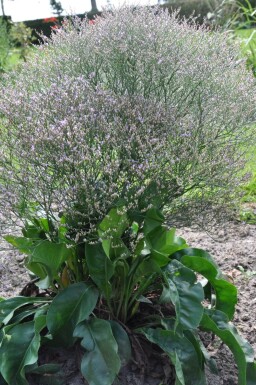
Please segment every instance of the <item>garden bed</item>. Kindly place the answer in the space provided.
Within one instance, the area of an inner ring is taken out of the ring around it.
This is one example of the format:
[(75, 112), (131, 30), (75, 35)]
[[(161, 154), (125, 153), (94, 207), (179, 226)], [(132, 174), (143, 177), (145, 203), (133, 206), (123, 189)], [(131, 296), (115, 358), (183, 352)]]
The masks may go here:
[[(256, 351), (256, 328), (255, 324), (256, 314), (256, 226), (242, 223), (230, 223), (224, 228), (217, 229), (210, 237), (204, 232), (187, 228), (179, 229), (178, 233), (183, 236), (191, 246), (203, 248), (211, 253), (227, 277), (237, 286), (239, 293), (239, 299), (234, 322), (238, 330), (250, 343)], [(15, 252), (6, 244), (2, 242), (0, 256), (0, 277), (1, 281), (0, 296), (9, 297), (17, 295), (24, 286), (30, 279), (23, 266), (22, 256)], [(130, 363), (128, 370), (123, 370), (120, 375), (120, 384), (125, 385), (158, 385), (168, 374), (170, 369), (163, 356), (162, 368), (159, 368), (159, 360), (154, 357), (155, 352), (151, 351), (149, 357), (150, 362), (141, 372), (135, 362)], [(237, 385), (237, 375), (234, 362), (231, 353), (216, 338), (212, 340), (205, 340), (208, 350), (216, 358), (219, 370), (219, 377), (208, 373), (208, 385)], [(55, 359), (63, 365), (68, 385), (81, 385), (86, 383), (76, 369), (76, 364), (79, 359), (79, 352), (75, 356), (73, 350), (69, 351), (57, 350), (53, 352)], [(165, 380), (164, 385), (172, 384), (171, 380)], [(138, 363), (141, 370), (142, 365)]]

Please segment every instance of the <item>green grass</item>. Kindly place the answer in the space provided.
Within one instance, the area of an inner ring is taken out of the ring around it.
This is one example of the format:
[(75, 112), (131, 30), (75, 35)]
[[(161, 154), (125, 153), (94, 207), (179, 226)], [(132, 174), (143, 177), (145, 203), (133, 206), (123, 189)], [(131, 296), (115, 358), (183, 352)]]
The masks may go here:
[[(4, 68), (5, 71), (15, 70), (18, 66), (19, 64), (23, 62), (24, 59), (21, 56), (21, 50), (18, 48), (12, 48), (9, 53), (7, 58), (6, 61)], [(35, 49), (32, 45), (31, 47), (27, 48), (28, 50), (26, 53), (26, 57), (27, 57), (32, 54)]]

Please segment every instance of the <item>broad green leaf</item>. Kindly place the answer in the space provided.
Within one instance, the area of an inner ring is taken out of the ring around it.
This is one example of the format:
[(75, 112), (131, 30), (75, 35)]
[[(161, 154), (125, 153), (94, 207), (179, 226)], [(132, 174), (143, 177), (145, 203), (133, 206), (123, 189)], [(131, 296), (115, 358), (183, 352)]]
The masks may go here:
[(205, 309), (205, 310), (200, 326), (203, 330), (207, 331), (212, 332), (218, 336), (230, 349), (234, 355), (235, 360), (238, 368), (238, 375), (239, 385), (255, 384), (256, 374), (256, 366), (254, 362), (254, 353), (252, 348), (249, 343), (240, 336), (237, 331), (233, 324), (230, 323), (228, 318), (226, 314), (221, 311), (217, 310), (211, 310)]
[(167, 353), (175, 367), (177, 379), (176, 384), (187, 385), (206, 385), (205, 376), (197, 353), (192, 343), (181, 332), (177, 333), (172, 330), (164, 330), (160, 328), (155, 329), (149, 328), (144, 328), (140, 330), (146, 337), (149, 341), (158, 345), (163, 351)]
[(87, 319), (95, 307), (98, 299), (98, 291), (92, 286), (81, 282), (69, 286), (57, 295), (53, 300), (49, 308), (47, 315), (47, 326), (56, 343), (67, 347), (72, 346), (75, 340), (73, 337), (74, 330), (77, 324)]
[(111, 209), (104, 219), (102, 221), (99, 226), (99, 235), (103, 238), (116, 237), (121, 237), (124, 231), (128, 228), (129, 224), (129, 221), (126, 212), (124, 212), (124, 208), (122, 207), (117, 207), (119, 208), (115, 208)]
[(197, 279), (195, 275), (191, 270), (180, 263), (179, 261), (174, 260), (164, 269), (163, 273), (165, 278), (166, 284), (163, 289), (163, 292), (159, 300), (164, 303), (169, 302), (174, 304), (176, 315), (176, 325), (181, 324), (184, 329), (193, 329), (197, 328), (201, 320), (203, 313), (203, 309), (202, 302), (204, 298), (204, 292), (202, 286), (198, 283), (196, 283)]
[(119, 259), (125, 259), (129, 257), (130, 256), (130, 252), (126, 246), (125, 245), (121, 238), (115, 238), (111, 239), (106, 239), (102, 240), (102, 246), (104, 251), (109, 258), (113, 261), (115, 261)]
[(172, 256), (176, 258), (186, 266), (206, 277), (214, 289), (216, 297), (216, 303), (215, 305), (216, 309), (223, 311), (231, 319), (233, 318), (236, 302), (237, 304), (237, 291), (236, 287), (224, 279), (223, 280), (222, 274), (219, 268), (212, 258), (210, 254), (200, 249), (188, 248), (180, 251)]
[(7, 325), (10, 320), (11, 320), (13, 316), (15, 311), (23, 306), (30, 304), (34, 304), (47, 303), (50, 301), (45, 298), (41, 298), (27, 297), (17, 296), (0, 302), (0, 324), (2, 324)]
[(45, 284), (40, 285), (41, 288), (47, 289), (54, 278), (58, 275), (60, 268), (65, 261), (69, 258), (72, 253), (72, 250), (66, 247), (65, 243), (56, 244), (58, 243), (53, 243), (47, 240), (43, 240), (37, 245), (29, 256), (26, 263), (27, 268), (42, 279), (43, 281), (46, 277)]
[(130, 360), (132, 355), (131, 348), (131, 346), (129, 338), (126, 332), (122, 326), (118, 323), (114, 321), (109, 321), (112, 331), (114, 337), (117, 343), (118, 347), (118, 354), (121, 360), (121, 362), (122, 366), (126, 365)]
[(255, 385), (256, 373), (256, 362), (250, 362), (248, 363), (247, 364), (247, 374), (246, 372), (247, 384), (245, 385)]
[(45, 230), (41, 227), (40, 220), (37, 220), (36, 218), (32, 218), (32, 223), (26, 223), (25, 227), (22, 230), (23, 235), (27, 238), (30, 238), (34, 240), (43, 239), (47, 239), (45, 234)]
[(158, 264), (152, 256), (150, 255), (151, 256), (146, 256), (139, 265), (136, 270), (135, 276), (135, 280), (137, 281), (141, 278), (149, 276), (155, 273), (159, 274), (157, 275), (162, 275), (162, 270), (159, 266)]
[(50, 227), (51, 227), (47, 218), (39, 218), (38, 221), (38, 223), (41, 228), (44, 232), (48, 232), (50, 231)]
[(217, 375), (218, 375), (218, 370), (216, 362), (212, 356), (210, 356), (210, 355), (204, 346), (198, 335), (193, 332), (189, 330), (184, 330), (184, 334), (189, 340), (193, 345), (197, 353), (198, 357), (200, 363), (202, 368), (204, 367), (204, 363), (208, 366), (211, 372)]
[(38, 352), (40, 345), (40, 332), (46, 325), (44, 316), (41, 316), (32, 321), (16, 325), (11, 325), (3, 328), (4, 336), (0, 349), (0, 354), (1, 358), (0, 365), (0, 372), (7, 383), (11, 385), (29, 385), (25, 377), (25, 367), (34, 364), (38, 358)]
[[(23, 310), (22, 308), (17, 311), (12, 319), (12, 324), (17, 323), (19, 323), (29, 317), (32, 318), (30, 317), (39, 312), (37, 307), (28, 306), (28, 309), (26, 306), (26, 310)], [(48, 304), (46, 304), (45, 313), (48, 306)]]
[(34, 246), (34, 244), (32, 240), (25, 237), (18, 237), (10, 235), (3, 236), (5, 240), (17, 249), (22, 253), (29, 254), (32, 250)]
[(182, 238), (175, 236), (175, 229), (168, 230), (162, 226), (156, 228), (146, 235), (146, 243), (151, 252), (153, 257), (160, 267), (167, 265), (170, 260), (170, 255), (188, 246)]
[(185, 330), (184, 332), (184, 336), (192, 343), (197, 354), (198, 360), (202, 369), (203, 371), (204, 365), (204, 357), (201, 347), (199, 339), (195, 334), (196, 332), (189, 330)]
[[(196, 338), (199, 344), (202, 354), (203, 354), (205, 363), (213, 374), (218, 375), (219, 373), (216, 361), (215, 360), (209, 353), (205, 347), (202, 341), (198, 338)], [(188, 330), (184, 333), (187, 335)]]
[(145, 235), (149, 234), (149, 233), (159, 227), (161, 227), (164, 222), (164, 217), (161, 211), (154, 208), (150, 209), (146, 212), (146, 213), (144, 221), (143, 232)]
[(99, 289), (104, 294), (106, 298), (109, 298), (111, 294), (111, 286), (109, 282), (114, 273), (114, 264), (108, 257), (103, 249), (102, 244), (98, 243), (93, 245), (87, 244), (85, 246), (85, 255), (86, 261), (89, 271), (90, 276), (95, 283)]
[(81, 372), (90, 385), (112, 385), (120, 369), (121, 365), (120, 359), (118, 355), (118, 345), (114, 337), (110, 323), (108, 321), (101, 319), (93, 318), (90, 320), (78, 325), (74, 333), (75, 338), (76, 337), (82, 338), (81, 344), (87, 351), (85, 353), (81, 363)]

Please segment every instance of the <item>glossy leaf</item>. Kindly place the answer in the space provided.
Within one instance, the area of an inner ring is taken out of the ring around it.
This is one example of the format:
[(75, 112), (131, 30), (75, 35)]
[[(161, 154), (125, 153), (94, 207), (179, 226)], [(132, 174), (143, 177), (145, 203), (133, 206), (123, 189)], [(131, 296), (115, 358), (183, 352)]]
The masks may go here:
[(90, 385), (112, 385), (113, 382), (120, 369), (121, 365), (120, 359), (118, 353), (118, 345), (114, 337), (110, 323), (108, 321), (101, 319), (93, 318), (90, 320), (78, 325), (73, 335), (82, 339), (81, 344), (87, 351), (85, 353), (81, 363), (81, 372)]
[(33, 321), (16, 325), (6, 326), (3, 331), (4, 333), (4, 337), (0, 349), (0, 354), (1, 358), (0, 365), (0, 371), (6, 382), (10, 385), (29, 385), (25, 377), (25, 367), (34, 364), (38, 358), (38, 352), (40, 345), (40, 333), (46, 324), (44, 316), (40, 316)]
[(146, 212), (146, 213), (144, 221), (143, 232), (145, 235), (149, 234), (149, 233), (159, 227), (161, 227), (164, 222), (164, 217), (161, 211), (154, 208), (150, 209)]
[(103, 249), (102, 245), (99, 243), (91, 245), (86, 243), (85, 247), (85, 256), (90, 275), (92, 279), (95, 283), (101, 292), (104, 293), (105, 297), (108, 298), (110, 297), (112, 288), (109, 281), (114, 273), (114, 264), (108, 257)]
[(167, 353), (175, 367), (177, 379), (176, 384), (187, 385), (206, 385), (205, 375), (202, 368), (196, 351), (192, 343), (183, 335), (181, 331), (177, 333), (173, 330), (164, 330), (160, 328), (155, 329), (149, 328), (144, 328), (140, 330), (146, 337), (149, 341), (158, 345), (163, 351)]
[(22, 253), (29, 254), (33, 249), (34, 245), (32, 240), (25, 237), (18, 237), (10, 235), (7, 235), (3, 237), (5, 240), (17, 249)]
[(110, 236), (117, 237), (121, 237), (123, 233), (129, 225), (129, 221), (126, 212), (123, 212), (125, 208), (121, 207), (117, 207), (119, 208), (115, 208), (111, 209), (104, 219), (102, 221), (99, 226), (99, 235), (104, 238), (108, 238)]
[(239, 371), (238, 375), (239, 385), (255, 384), (256, 374), (256, 366), (254, 362), (254, 353), (252, 348), (249, 343), (240, 336), (237, 331), (233, 324), (230, 323), (228, 318), (225, 313), (218, 310), (210, 310), (206, 309), (200, 325), (203, 330), (207, 331), (212, 332), (220, 338), (230, 349), (234, 355), (235, 360)]
[(202, 302), (204, 298), (204, 292), (202, 286), (198, 283), (196, 283), (197, 279), (195, 275), (191, 270), (180, 263), (179, 261), (173, 260), (163, 271), (166, 283), (161, 296), (160, 301), (165, 303), (170, 301), (174, 305), (176, 313), (176, 325), (181, 324), (184, 329), (193, 329), (197, 328), (201, 320), (203, 313), (203, 309)]
[(58, 244), (45, 240), (39, 243), (34, 249), (32, 254), (30, 254), (26, 263), (27, 268), (33, 272), (33, 273), (41, 278), (41, 280), (46, 280), (41, 283), (40, 288), (44, 289), (48, 289), (53, 279), (58, 275), (60, 268), (65, 261), (69, 258), (72, 253), (71, 249), (66, 247), (66, 244), (62, 243)]
[(115, 261), (119, 259), (125, 259), (129, 257), (130, 256), (130, 252), (126, 246), (125, 245), (121, 238), (115, 238), (111, 239), (106, 239), (102, 240), (102, 246), (104, 251), (109, 258), (113, 261)]
[(114, 321), (109, 321), (112, 331), (114, 337), (117, 343), (118, 347), (118, 354), (121, 360), (121, 362), (122, 366), (126, 365), (130, 360), (132, 355), (131, 346), (129, 338), (126, 332), (122, 326), (118, 323)]
[(214, 289), (216, 297), (216, 303), (215, 305), (216, 309), (223, 311), (231, 319), (233, 318), (236, 302), (237, 304), (237, 291), (236, 287), (229, 282), (224, 279), (220, 270), (212, 258), (210, 254), (203, 250), (194, 248), (188, 248), (180, 251), (172, 256), (183, 262), (182, 263), (186, 266), (206, 277)]
[(34, 240), (43, 239), (47, 239), (45, 233), (45, 228), (43, 224), (45, 220), (46, 221), (49, 222), (45, 219), (44, 218), (40, 219), (33, 217), (29, 223), (27, 222), (22, 230), (23, 235), (27, 238), (33, 239)]
[[(32, 306), (28, 306), (29, 307), (24, 310), (22, 308), (15, 312), (15, 314), (11, 321), (13, 323), (11, 324), (18, 323), (19, 323), (29, 317), (33, 316), (38, 313), (38, 307)], [(49, 304), (45, 304), (47, 305), (40, 305), (45, 309), (45, 313), (48, 308)]]
[(53, 300), (49, 308), (47, 315), (47, 326), (56, 344), (62, 345), (67, 347), (72, 346), (75, 340), (73, 337), (73, 333), (77, 324), (78, 324), (89, 317), (96, 305), (98, 297), (98, 293), (95, 288), (82, 282), (80, 282), (69, 286), (57, 295)]
[(15, 311), (23, 306), (30, 304), (34, 304), (47, 303), (50, 301), (45, 298), (39, 298), (27, 297), (17, 296), (0, 302), (0, 324), (2, 324), (7, 325), (14, 315)]
[(150, 250), (153, 257), (160, 267), (162, 267), (168, 264), (170, 260), (170, 255), (183, 248), (187, 247), (186, 242), (182, 238), (175, 236), (175, 229), (168, 230), (162, 226), (161, 227), (157, 227), (149, 233), (147, 235), (145, 239), (148, 247)]

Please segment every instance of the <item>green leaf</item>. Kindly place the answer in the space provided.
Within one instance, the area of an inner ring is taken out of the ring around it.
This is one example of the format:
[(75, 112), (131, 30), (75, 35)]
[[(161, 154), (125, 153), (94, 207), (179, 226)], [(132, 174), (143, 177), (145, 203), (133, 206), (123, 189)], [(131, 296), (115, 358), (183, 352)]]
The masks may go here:
[(87, 351), (85, 353), (81, 363), (81, 372), (90, 385), (112, 385), (113, 382), (120, 369), (121, 365), (120, 359), (118, 355), (118, 345), (113, 335), (111, 326), (109, 322), (101, 319), (93, 318), (93, 319), (78, 325), (73, 335), (82, 339), (81, 344)]
[(53, 243), (47, 240), (43, 240), (34, 249), (31, 255), (30, 254), (26, 263), (26, 267), (33, 272), (33, 273), (41, 278), (41, 279), (46, 281), (43, 283), (39, 284), (40, 288), (47, 289), (53, 280), (58, 274), (63, 263), (69, 258), (72, 253), (72, 250), (66, 247), (65, 243), (56, 244), (58, 243)]
[(118, 238), (114, 238), (112, 239), (108, 239), (102, 240), (102, 246), (104, 251), (109, 258), (113, 261), (115, 261), (119, 259), (125, 259), (129, 257), (130, 256), (130, 252), (122, 240), (123, 239)]
[(223, 311), (231, 319), (233, 318), (236, 302), (237, 304), (237, 291), (236, 287), (229, 282), (222, 278), (222, 274), (218, 266), (214, 261), (209, 253), (205, 252), (204, 250), (193, 248), (187, 248), (175, 253), (172, 257), (176, 258), (186, 266), (206, 277), (214, 289), (216, 297), (216, 303), (215, 305), (216, 309)]
[(22, 253), (29, 254), (32, 250), (34, 246), (34, 244), (32, 240), (24, 237), (18, 237), (10, 235), (6, 235), (8, 236), (4, 236), (4, 239), (13, 246), (17, 249)]
[(0, 324), (2, 324), (7, 325), (10, 320), (11, 320), (13, 316), (15, 311), (23, 306), (27, 305), (28, 304), (34, 304), (47, 303), (50, 301), (45, 298), (38, 298), (28, 297), (16, 296), (18, 297), (11, 298), (0, 302)]
[(47, 326), (56, 344), (62, 345), (68, 347), (72, 346), (75, 341), (73, 337), (73, 333), (77, 324), (87, 319), (95, 307), (98, 299), (98, 291), (92, 286), (81, 282), (69, 286), (57, 295), (53, 300), (49, 308), (47, 315)]
[(49, 232), (50, 231), (50, 227), (49, 220), (46, 218), (38, 218), (37, 221), (38, 219), (38, 224), (41, 229), (45, 232)]
[(33, 321), (16, 325), (7, 326), (3, 329), (4, 337), (0, 349), (1, 362), (0, 363), (0, 372), (7, 383), (11, 385), (29, 385), (25, 377), (25, 367), (37, 363), (38, 356), (38, 352), (40, 345), (40, 332), (46, 325), (44, 316), (40, 316)]
[(164, 330), (160, 328), (155, 329), (149, 328), (144, 328), (140, 330), (146, 337), (149, 341), (158, 345), (163, 351), (167, 353), (175, 367), (176, 373), (176, 384), (187, 385), (206, 385), (205, 376), (197, 353), (193, 345), (181, 332), (177, 333), (172, 330)]
[(118, 323), (114, 321), (108, 321), (110, 324), (112, 331), (114, 337), (117, 343), (118, 347), (118, 354), (121, 360), (121, 362), (122, 366), (126, 365), (130, 361), (132, 354), (130, 341), (128, 336), (126, 332), (122, 326)]
[(170, 259), (170, 255), (177, 251), (187, 247), (186, 242), (182, 238), (175, 236), (175, 229), (168, 230), (162, 226), (161, 227), (157, 227), (149, 233), (147, 234), (146, 238), (146, 243), (151, 252), (153, 257), (160, 267), (164, 266), (169, 263)]
[(106, 298), (110, 298), (112, 288), (109, 281), (114, 273), (114, 263), (110, 260), (106, 254), (103, 249), (102, 244), (98, 243), (93, 245), (87, 244), (85, 246), (85, 255), (86, 261), (89, 271), (90, 276), (95, 283), (99, 289), (105, 296)]
[(256, 371), (256, 362), (251, 363), (250, 361), (248, 364), (247, 362), (247, 373), (246, 371), (247, 384), (245, 385), (255, 385)]
[(131, 226), (131, 228), (133, 235), (137, 235), (139, 230), (139, 225), (138, 223), (134, 221)]
[(34, 240), (45, 239), (46, 239), (46, 236), (44, 228), (41, 227), (40, 219), (39, 221), (36, 217), (32, 218), (31, 222), (25, 224), (24, 228), (22, 230), (23, 235), (27, 238), (30, 238)]
[(254, 353), (252, 348), (249, 343), (240, 336), (237, 331), (233, 324), (230, 323), (228, 318), (226, 314), (221, 311), (217, 310), (211, 310), (205, 309), (205, 310), (200, 326), (203, 330), (207, 331), (212, 332), (218, 336), (230, 349), (234, 355), (235, 360), (238, 368), (238, 375), (239, 385), (255, 384), (256, 374), (256, 365), (254, 362)]
[(126, 212), (122, 212), (124, 211), (124, 207), (117, 207), (119, 208), (115, 208), (111, 209), (104, 219), (102, 221), (99, 226), (99, 235), (103, 238), (109, 238), (109, 236), (116, 237), (121, 237), (124, 231), (128, 228), (129, 224), (129, 221)]
[(164, 217), (161, 211), (157, 209), (153, 208), (151, 209), (149, 209), (146, 213), (144, 221), (143, 232), (145, 235), (149, 234), (149, 233), (159, 227), (161, 227), (164, 222)]
[[(15, 312), (15, 314), (13, 318), (12, 319), (12, 324), (17, 323), (19, 323), (27, 318), (32, 316), (37, 313), (38, 313), (38, 307), (37, 307), (27, 306), (24, 311), (23, 308), (22, 308)], [(48, 304), (44, 305), (45, 304), (40, 305), (44, 308), (45, 308), (45, 313), (48, 306)]]
[(197, 279), (195, 275), (191, 270), (180, 263), (179, 261), (173, 260), (164, 270), (163, 272), (167, 286), (164, 286), (163, 292), (160, 298), (160, 301), (165, 303), (170, 301), (175, 306), (176, 316), (176, 325), (181, 324), (184, 329), (193, 329), (197, 328), (201, 320), (203, 313), (203, 309), (202, 302), (204, 298), (204, 292), (202, 286), (196, 282)]

